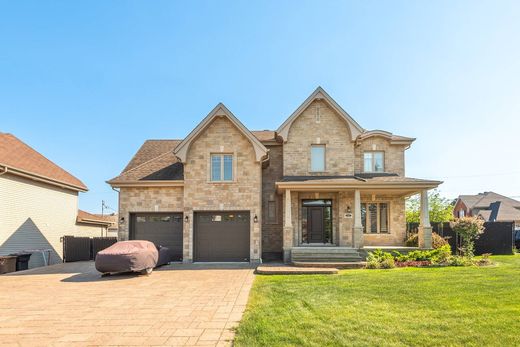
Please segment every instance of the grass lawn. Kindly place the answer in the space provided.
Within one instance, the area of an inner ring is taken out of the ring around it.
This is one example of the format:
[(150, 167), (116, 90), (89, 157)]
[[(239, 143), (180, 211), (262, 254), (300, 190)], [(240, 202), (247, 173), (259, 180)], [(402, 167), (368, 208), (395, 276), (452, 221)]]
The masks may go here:
[(406, 268), (387, 270), (346, 270), (337, 275), (256, 276), (246, 313), (238, 329), (235, 342), (236, 346), (478, 346), (520, 346), (520, 256), (492, 256), (497, 265), (488, 267)]

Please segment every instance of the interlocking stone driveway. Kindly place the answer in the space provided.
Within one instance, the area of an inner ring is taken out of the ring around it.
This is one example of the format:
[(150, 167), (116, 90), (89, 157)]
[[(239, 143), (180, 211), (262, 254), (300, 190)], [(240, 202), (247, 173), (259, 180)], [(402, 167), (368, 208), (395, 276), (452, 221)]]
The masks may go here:
[(94, 269), (92, 262), (62, 264), (31, 270), (17, 274), (0, 276), (0, 345), (27, 346), (87, 346), (110, 345), (126, 346), (131, 345), (148, 346), (223, 346), (230, 345), (234, 335), (233, 330), (241, 319), (253, 280), (253, 270), (248, 268), (217, 269), (188, 267), (181, 265), (171, 265), (155, 271), (149, 276), (121, 275), (102, 278)]

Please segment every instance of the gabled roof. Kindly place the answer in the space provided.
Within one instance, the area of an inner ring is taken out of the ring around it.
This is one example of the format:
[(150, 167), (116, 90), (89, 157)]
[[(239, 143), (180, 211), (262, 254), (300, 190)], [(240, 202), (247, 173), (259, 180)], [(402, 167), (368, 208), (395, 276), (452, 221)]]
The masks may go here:
[(107, 227), (113, 224), (114, 223), (106, 218), (105, 218), (98, 215), (92, 214), (82, 210), (78, 210), (78, 212), (76, 220), (77, 223), (98, 225)]
[(487, 221), (513, 221), (520, 220), (520, 201), (515, 200), (505, 196), (492, 192), (484, 192), (476, 195), (460, 195), (458, 199), (464, 203), (468, 209), (473, 210), (474, 215), (479, 215)]
[(123, 173), (140, 165), (165, 153), (174, 149), (182, 140), (174, 139), (168, 139), (160, 140), (153, 139), (149, 140), (146, 140), (134, 156), (121, 173)]
[(6, 133), (0, 133), (0, 168), (12, 174), (29, 178), (76, 191), (87, 191), (88, 189), (83, 182), (60, 167), (32, 148), (13, 135)]
[(321, 87), (319, 86), (286, 120), (277, 130), (277, 133), (286, 141), (287, 141), (289, 130), (292, 124), (308, 107), (314, 100), (324, 100), (336, 113), (340, 115), (349, 126), (352, 139), (350, 140), (355, 141), (356, 137), (365, 131), (335, 100)]
[(261, 161), (267, 154), (268, 150), (222, 103), (219, 103), (197, 126), (182, 142), (178, 144), (174, 150), (175, 155), (184, 163), (186, 160), (187, 154), (192, 141), (194, 140), (207, 128), (216, 117), (225, 117), (252, 143), (255, 153), (256, 161)]

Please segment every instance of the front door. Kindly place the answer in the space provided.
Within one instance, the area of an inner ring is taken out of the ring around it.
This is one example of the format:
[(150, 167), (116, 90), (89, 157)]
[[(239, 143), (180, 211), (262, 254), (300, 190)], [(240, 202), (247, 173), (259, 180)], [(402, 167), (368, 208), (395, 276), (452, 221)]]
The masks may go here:
[(302, 243), (317, 244), (332, 243), (332, 201), (320, 199), (321, 200), (302, 200)]
[(309, 229), (308, 232), (308, 243), (325, 243), (324, 226), (324, 207), (308, 207), (307, 212), (308, 216), (307, 217), (308, 221), (307, 221)]

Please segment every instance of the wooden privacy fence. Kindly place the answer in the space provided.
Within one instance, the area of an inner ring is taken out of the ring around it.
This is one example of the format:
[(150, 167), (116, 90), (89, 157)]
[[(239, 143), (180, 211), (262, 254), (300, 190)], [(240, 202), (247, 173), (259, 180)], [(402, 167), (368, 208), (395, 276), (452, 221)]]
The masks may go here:
[(94, 238), (86, 237), (64, 236), (61, 239), (63, 246), (63, 262), (68, 262), (83, 261), (94, 260), (98, 252), (108, 247), (117, 242), (117, 238), (113, 237), (92, 237)]
[[(487, 222), (484, 224), (485, 230), (475, 242), (475, 254), (480, 255), (486, 253), (490, 253), (498, 255), (507, 255), (513, 253), (514, 241), (514, 223), (510, 222)], [(452, 229), (449, 222), (444, 223), (431, 223), (433, 231), (445, 238), (446, 238), (450, 245), (454, 254), (457, 253), (461, 245), (461, 237), (456, 233)], [(410, 234), (418, 232), (419, 223), (407, 223), (407, 238)]]

